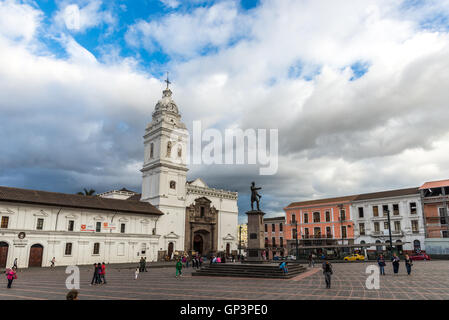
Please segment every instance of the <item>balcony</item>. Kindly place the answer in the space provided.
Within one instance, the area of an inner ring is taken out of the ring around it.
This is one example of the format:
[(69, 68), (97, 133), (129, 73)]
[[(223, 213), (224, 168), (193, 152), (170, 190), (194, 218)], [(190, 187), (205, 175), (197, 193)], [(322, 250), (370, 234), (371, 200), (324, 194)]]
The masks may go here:
[(333, 235), (332, 234), (328, 234), (324, 235), (319, 234), (317, 235), (302, 235), (302, 239), (306, 240), (311, 239), (309, 240), (320, 239), (333, 239)]

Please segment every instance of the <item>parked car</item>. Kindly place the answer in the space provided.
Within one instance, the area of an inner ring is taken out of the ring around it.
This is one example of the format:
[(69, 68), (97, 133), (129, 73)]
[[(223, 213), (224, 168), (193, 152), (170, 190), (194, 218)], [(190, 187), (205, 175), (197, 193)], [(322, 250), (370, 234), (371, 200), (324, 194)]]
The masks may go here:
[(427, 254), (423, 253), (418, 253), (420, 254), (414, 254), (410, 256), (410, 259), (413, 260), (431, 260), (429, 256)]
[(296, 256), (290, 255), (288, 255), (287, 258), (287, 260), (296, 260)]
[(273, 259), (275, 261), (280, 260), (281, 257), (279, 256), (274, 256)]
[(362, 255), (358, 254), (351, 254), (351, 255), (344, 257), (344, 261), (364, 261), (365, 259), (366, 258)]

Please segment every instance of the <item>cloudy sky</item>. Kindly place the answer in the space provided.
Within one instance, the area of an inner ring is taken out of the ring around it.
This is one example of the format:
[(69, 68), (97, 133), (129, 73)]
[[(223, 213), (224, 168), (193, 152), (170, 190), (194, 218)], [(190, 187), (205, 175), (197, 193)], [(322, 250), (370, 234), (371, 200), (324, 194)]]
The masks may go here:
[(249, 183), (253, 181), (262, 186), (263, 208), (269, 215), (283, 214), (282, 208), (294, 201), (416, 186), (433, 179), (449, 179), (449, 0), (313, 0), (241, 0), (205, 1), (197, 0), (0, 0), (0, 185), (72, 193), (87, 187), (100, 192), (124, 187), (140, 192), (144, 129), (161, 94), (165, 72), (169, 70), (175, 100), (189, 129), (193, 120), (201, 120), (204, 128), (271, 128), (279, 130), (279, 170), (275, 176), (259, 176), (258, 165), (211, 165), (191, 166), (188, 178), (202, 177), (210, 186), (238, 191), (241, 216), (248, 210)]

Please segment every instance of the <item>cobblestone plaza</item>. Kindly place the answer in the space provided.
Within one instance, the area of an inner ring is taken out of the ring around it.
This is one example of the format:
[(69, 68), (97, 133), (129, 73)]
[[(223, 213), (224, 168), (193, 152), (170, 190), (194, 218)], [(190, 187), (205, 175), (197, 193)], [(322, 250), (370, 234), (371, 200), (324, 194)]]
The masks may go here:
[[(90, 286), (92, 271), (88, 266), (80, 267), (80, 300), (243, 300), (359, 300), (449, 300), (449, 267), (447, 261), (416, 261), (411, 276), (407, 275), (402, 261), (398, 275), (393, 275), (391, 264), (386, 267), (386, 276), (380, 276), (380, 290), (369, 290), (364, 286), (368, 276), (365, 272), (368, 265), (375, 265), (375, 262), (357, 263), (333, 263), (334, 274), (332, 278), (332, 288), (326, 290), (320, 264), (295, 278), (285, 280), (215, 277), (192, 277), (192, 268), (184, 269), (183, 277), (175, 278), (175, 268), (148, 268), (148, 272), (140, 274), (135, 281), (133, 269), (117, 269), (111, 266), (107, 269), (107, 285)], [(65, 268), (57, 268), (53, 270), (47, 268), (19, 271), (18, 279), (14, 281), (12, 289), (6, 289), (6, 278), (0, 290), (0, 299), (11, 300), (64, 300), (67, 292), (65, 284), (66, 279)]]

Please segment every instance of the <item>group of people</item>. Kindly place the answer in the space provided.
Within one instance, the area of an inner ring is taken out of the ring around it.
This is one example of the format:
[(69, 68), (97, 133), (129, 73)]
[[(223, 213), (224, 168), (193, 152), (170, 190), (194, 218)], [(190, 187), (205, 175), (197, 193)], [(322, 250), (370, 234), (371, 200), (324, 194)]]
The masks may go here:
[(94, 266), (94, 272), (92, 280), (90, 285), (94, 285), (105, 284), (107, 283), (105, 277), (106, 269), (104, 261), (103, 263), (95, 263)]
[[(393, 269), (394, 274), (398, 274), (399, 273), (400, 259), (397, 255), (398, 254), (394, 253), (392, 259), (391, 258)], [(377, 260), (381, 275), (385, 275), (385, 268), (386, 264), (385, 259), (382, 254), (377, 258)], [(405, 265), (408, 276), (409, 275), (411, 274), (413, 263), (408, 254), (406, 254), (405, 257)]]
[(181, 260), (183, 267), (188, 268), (189, 268), (191, 262), (193, 268), (199, 269), (202, 265), (204, 260), (203, 259), (201, 256), (195, 255), (192, 257), (189, 255), (184, 255), (181, 259)]

